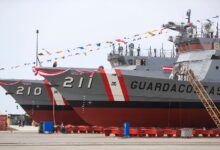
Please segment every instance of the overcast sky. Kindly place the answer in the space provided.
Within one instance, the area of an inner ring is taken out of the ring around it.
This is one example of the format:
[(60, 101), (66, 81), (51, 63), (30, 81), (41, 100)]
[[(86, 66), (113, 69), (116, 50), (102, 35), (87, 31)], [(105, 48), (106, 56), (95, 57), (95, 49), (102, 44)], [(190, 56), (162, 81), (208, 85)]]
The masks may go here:
[[(0, 78), (29, 79), (42, 79), (34, 76), (31, 69), (32, 64), (26, 67), (22, 64), (36, 61), (35, 60), (36, 34), (36, 29), (39, 29), (39, 52), (43, 48), (53, 52), (60, 50), (65, 50), (89, 44), (93, 44), (141, 33), (160, 28), (162, 24), (166, 23), (169, 21), (182, 22), (186, 22), (186, 11), (190, 8), (192, 11), (192, 21), (200, 20), (204, 20), (220, 14), (220, 0), (184, 0), (180, 1), (174, 0), (0, 0), (0, 68), (5, 68), (5, 70), (0, 70)], [(111, 49), (101, 49), (98, 51), (94, 51), (87, 55), (74, 56), (60, 60), (58, 60), (58, 66), (87, 67), (97, 67), (101, 65), (110, 68), (107, 58), (107, 54)], [(23, 108), (16, 109), (16, 105), (14, 100), (10, 96), (6, 95), (4, 90), (0, 87), (0, 113), (24, 113)], [(160, 48), (162, 43), (166, 49), (173, 47), (171, 43), (167, 42), (167, 38), (170, 33), (150, 38), (140, 42), (142, 48), (149, 48), (150, 45), (156, 48)], [(43, 56), (39, 59), (44, 60), (49, 59), (49, 56)], [(45, 66), (51, 66), (52, 62), (43, 64)], [(15, 69), (10, 68), (18, 65), (22, 66)]]

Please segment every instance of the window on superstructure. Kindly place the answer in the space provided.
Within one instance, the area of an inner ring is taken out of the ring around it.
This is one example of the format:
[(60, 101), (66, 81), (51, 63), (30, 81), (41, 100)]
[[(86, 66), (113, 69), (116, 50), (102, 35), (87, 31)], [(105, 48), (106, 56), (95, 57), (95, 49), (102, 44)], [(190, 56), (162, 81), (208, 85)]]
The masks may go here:
[(131, 59), (129, 59), (128, 62), (129, 65), (133, 65), (133, 60)]
[(141, 59), (141, 65), (144, 66), (146, 65), (146, 60), (145, 59)]
[(220, 59), (220, 56), (213, 55), (212, 54), (211, 59)]
[(119, 66), (119, 62), (117, 61), (113, 61), (112, 63), (114, 67), (117, 66)]

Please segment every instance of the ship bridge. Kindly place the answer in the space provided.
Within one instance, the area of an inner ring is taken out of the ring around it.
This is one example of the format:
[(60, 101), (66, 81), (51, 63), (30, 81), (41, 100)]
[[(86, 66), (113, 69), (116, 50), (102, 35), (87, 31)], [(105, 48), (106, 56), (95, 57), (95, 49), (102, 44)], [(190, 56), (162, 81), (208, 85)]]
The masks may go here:
[(175, 23), (171, 21), (166, 24), (163, 25), (163, 27), (168, 29), (173, 30), (178, 32), (178, 35), (176, 36), (170, 36), (168, 40), (174, 43), (177, 49), (176, 49), (179, 54), (181, 53), (194, 51), (213, 50), (220, 50), (220, 44), (219, 33), (218, 22), (216, 28), (216, 32), (214, 32), (213, 23), (215, 23), (208, 19), (207, 19), (205, 23), (201, 24), (201, 30), (199, 34), (198, 31), (198, 27), (192, 23), (190, 21), (190, 13), (187, 14), (188, 18), (187, 17), (188, 21), (187, 23)]
[(151, 56), (151, 53), (147, 55), (143, 54), (141, 54), (141, 49), (139, 45), (137, 49), (134, 48), (134, 44), (132, 43), (130, 43), (127, 49), (127, 45), (125, 51), (124, 51), (123, 47), (119, 45), (117, 52), (113, 44), (113, 49), (111, 53), (108, 56), (108, 60), (113, 68), (123, 69), (130, 70), (134, 70), (153, 71), (161, 71), (164, 65), (165, 66), (173, 66), (176, 61), (176, 58), (174, 57), (165, 57), (165, 55), (158, 57), (157, 56), (157, 51), (158, 50), (154, 49), (154, 56)]
[(118, 50), (117, 52), (113, 44), (113, 49), (111, 53), (108, 56), (108, 60), (113, 68), (119, 67), (138, 66), (146, 66), (147, 56), (141, 56), (140, 53), (141, 52), (140, 45), (137, 49), (137, 53), (135, 55), (134, 48), (134, 44), (133, 43), (129, 44), (129, 51), (128, 53), (127, 46), (126, 47), (125, 53), (123, 47), (119, 45)]

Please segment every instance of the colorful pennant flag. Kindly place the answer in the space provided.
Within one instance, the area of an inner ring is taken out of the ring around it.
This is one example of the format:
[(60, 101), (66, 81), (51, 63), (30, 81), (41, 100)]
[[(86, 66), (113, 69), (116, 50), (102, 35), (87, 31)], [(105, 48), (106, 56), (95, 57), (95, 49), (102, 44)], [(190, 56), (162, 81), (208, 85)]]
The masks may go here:
[(86, 57), (87, 53), (87, 52), (83, 52), (83, 53)]
[(101, 46), (101, 43), (99, 43), (95, 44), (99, 47)]
[(159, 32), (158, 34), (162, 34), (164, 29), (166, 28), (162, 28)]
[(219, 18), (218, 14), (217, 16), (211, 18)]
[(106, 41), (107, 44), (113, 44), (113, 42), (111, 41)]
[(123, 41), (125, 40), (119, 39), (114, 40), (117, 42), (126, 44), (128, 42)]
[(63, 52), (62, 50), (57, 50), (56, 53), (59, 54)]
[(43, 56), (45, 54), (41, 53), (38, 53), (38, 56)]
[(140, 36), (140, 34), (135, 34), (134, 37)]
[(13, 68), (19, 68), (21, 66), (19, 65), (18, 65)]
[(52, 53), (51, 53), (47, 50), (43, 48), (42, 50), (44, 50), (48, 55), (52, 55)]
[(84, 49), (84, 47), (77, 47), (80, 49)]
[(150, 36), (154, 36), (156, 35), (152, 32), (147, 32), (144, 34), (149, 34)]

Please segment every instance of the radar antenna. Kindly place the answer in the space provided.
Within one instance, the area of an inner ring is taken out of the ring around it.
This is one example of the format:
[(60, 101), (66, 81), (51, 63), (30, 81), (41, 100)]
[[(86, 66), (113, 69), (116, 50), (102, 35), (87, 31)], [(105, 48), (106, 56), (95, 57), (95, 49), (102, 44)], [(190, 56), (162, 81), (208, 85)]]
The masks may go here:
[(187, 18), (185, 18), (189, 21), (187, 22), (190, 23), (191, 15), (191, 9), (189, 9), (186, 14), (187, 16)]

